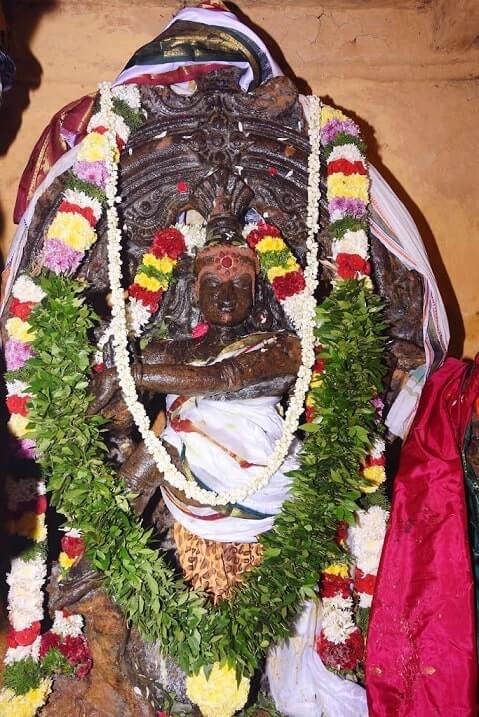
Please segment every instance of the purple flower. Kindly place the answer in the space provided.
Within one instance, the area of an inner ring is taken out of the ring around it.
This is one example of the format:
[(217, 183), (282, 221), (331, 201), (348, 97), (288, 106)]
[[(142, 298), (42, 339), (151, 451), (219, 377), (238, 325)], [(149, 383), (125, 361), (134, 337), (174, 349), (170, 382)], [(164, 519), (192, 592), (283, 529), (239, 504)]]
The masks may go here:
[(331, 216), (335, 212), (339, 212), (344, 216), (348, 216), (355, 219), (359, 219), (364, 218), (367, 214), (367, 205), (362, 201), (356, 198), (340, 197), (335, 197), (329, 202), (328, 207), (329, 212)]
[(92, 183), (104, 190), (107, 177), (107, 167), (104, 161), (89, 162), (83, 161), (76, 161), (73, 166), (72, 169), (75, 175), (81, 180)]
[(23, 367), (29, 358), (33, 356), (34, 352), (30, 344), (19, 341), (15, 339), (7, 339), (5, 346), (5, 358), (7, 371), (12, 371)]
[(37, 460), (38, 454), (36, 444), (34, 440), (24, 438), (16, 442), (16, 456), (21, 459), (30, 460)]
[(325, 146), (334, 140), (338, 134), (343, 133), (348, 134), (355, 137), (359, 137), (359, 129), (353, 121), (349, 119), (343, 121), (338, 119), (332, 119), (324, 125), (321, 131), (321, 141)]
[(70, 274), (76, 270), (84, 256), (84, 252), (76, 251), (59, 240), (55, 239), (51, 239), (46, 241), (44, 248), (43, 265), (52, 271), (57, 274), (65, 273)]

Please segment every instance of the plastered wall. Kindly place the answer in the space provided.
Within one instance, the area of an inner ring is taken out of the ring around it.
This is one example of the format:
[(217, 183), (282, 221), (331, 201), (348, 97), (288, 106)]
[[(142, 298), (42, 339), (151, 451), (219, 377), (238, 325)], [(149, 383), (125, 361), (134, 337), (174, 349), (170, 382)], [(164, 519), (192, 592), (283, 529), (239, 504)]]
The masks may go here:
[[(238, 0), (239, 12), (257, 28), (290, 75), (299, 78), (299, 86), (319, 94), (352, 113), (361, 124), (369, 142), (371, 157), (413, 214), (425, 242), (447, 306), (453, 333), (452, 354), (472, 356), (479, 347), (479, 201), (479, 142), (477, 126), (479, 87), (479, 3), (475, 0), (295, 0), (269, 1)], [(40, 0), (34, 1), (18, 0), (13, 31), (19, 63), (18, 84), (2, 111), (0, 129), (0, 172), (1, 250), (6, 253), (14, 228), (11, 218), (18, 180), (36, 139), (54, 112), (71, 100), (95, 88), (99, 80), (114, 78), (135, 50), (160, 32), (179, 4), (168, 0), (83, 0)]]

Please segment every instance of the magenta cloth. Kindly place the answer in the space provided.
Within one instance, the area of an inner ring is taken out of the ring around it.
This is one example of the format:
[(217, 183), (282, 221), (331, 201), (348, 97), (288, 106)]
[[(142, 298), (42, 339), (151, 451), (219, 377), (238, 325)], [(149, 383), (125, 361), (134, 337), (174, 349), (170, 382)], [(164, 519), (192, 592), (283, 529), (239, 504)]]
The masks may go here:
[(427, 380), (411, 431), (402, 451), (399, 471), (395, 481), (392, 512), (379, 569), (368, 634), (366, 662), (366, 679), (370, 717), (469, 717), (477, 714), (477, 659), (476, 655), (474, 589), (468, 535), (464, 479), (460, 450), (479, 390), (479, 358), (472, 368), (455, 359), (450, 359)]

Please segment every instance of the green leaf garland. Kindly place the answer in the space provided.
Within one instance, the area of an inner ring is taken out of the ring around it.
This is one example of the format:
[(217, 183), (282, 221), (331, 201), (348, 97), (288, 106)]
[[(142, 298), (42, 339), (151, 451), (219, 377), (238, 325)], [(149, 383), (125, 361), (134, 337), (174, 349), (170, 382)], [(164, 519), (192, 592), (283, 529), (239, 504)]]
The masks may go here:
[(250, 571), (231, 601), (224, 601), (215, 608), (202, 594), (188, 589), (152, 545), (152, 530), (145, 530), (129, 506), (129, 495), (107, 462), (102, 432), (105, 421), (100, 416), (84, 417), (91, 398), (88, 389), (91, 348), (87, 335), (97, 320), (82, 295), (86, 285), (69, 278), (47, 274), (38, 279), (47, 296), (28, 318), (37, 335), (34, 344), (36, 355), (28, 363), (28, 380), (33, 396), (29, 418), (41, 454), (40, 463), (47, 478), (53, 506), (84, 534), (88, 558), (94, 567), (104, 572), (105, 588), (146, 640), (160, 639), (166, 650), (189, 675), (217, 661), (234, 666), (239, 674), (251, 675), (263, 658), (268, 646), (286, 637), (304, 599), (314, 597), (321, 570), (341, 554), (334, 540), (338, 520), (351, 520), (360, 494), (361, 477), (358, 468), (377, 432), (376, 415), (370, 400), (380, 392), (384, 370), (382, 358), (384, 343), (379, 301), (364, 281), (338, 281), (317, 313), (317, 338), (324, 347), (327, 369), (313, 395), (321, 430), (307, 433), (300, 457), (300, 467), (294, 471), (290, 499), (285, 502), (272, 530), (260, 537), (265, 550), (262, 564)]

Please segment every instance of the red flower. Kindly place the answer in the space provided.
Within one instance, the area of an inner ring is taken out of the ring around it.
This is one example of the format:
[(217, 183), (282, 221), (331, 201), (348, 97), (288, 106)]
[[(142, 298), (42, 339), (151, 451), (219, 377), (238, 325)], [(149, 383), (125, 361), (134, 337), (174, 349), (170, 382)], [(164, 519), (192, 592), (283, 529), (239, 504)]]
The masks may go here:
[(155, 234), (151, 249), (152, 253), (158, 258), (165, 256), (175, 260), (186, 251), (186, 247), (183, 235), (180, 231), (172, 227), (173, 228), (161, 229)]
[(19, 631), (11, 630), (7, 638), (9, 646), (27, 646), (33, 643), (40, 633), (40, 622), (34, 622), (29, 627)]
[(340, 545), (344, 544), (347, 538), (349, 526), (347, 522), (341, 520), (338, 525), (335, 538), (335, 542)]
[(182, 193), (184, 193), (188, 192), (188, 185), (185, 181), (181, 180), (183, 181), (179, 181), (176, 186), (178, 191)]
[(356, 279), (359, 273), (366, 275), (370, 274), (370, 263), (357, 254), (338, 253), (336, 258), (337, 270), (339, 276), (344, 279)]
[(36, 514), (38, 515), (42, 514), (46, 512), (48, 506), (47, 499), (45, 495), (38, 495), (36, 501), (36, 507), (35, 505)]
[(317, 358), (315, 362), (312, 369), (314, 373), (323, 373), (325, 369), (325, 360), (320, 358)]
[(306, 422), (310, 423), (314, 421), (315, 415), (315, 410), (313, 406), (307, 406), (305, 412), (305, 416)]
[(77, 665), (91, 659), (91, 655), (86, 640), (82, 635), (76, 636), (67, 635), (59, 646), (59, 648), (62, 653), (68, 660), (72, 664)]
[(272, 283), (273, 292), (278, 300), (285, 299), (296, 294), (304, 289), (305, 285), (304, 277), (301, 271), (294, 271), (282, 276), (275, 277)]
[(328, 641), (322, 631), (316, 641), (316, 650), (320, 656), (324, 664), (334, 669), (355, 670), (362, 659), (364, 654), (364, 640), (360, 630), (357, 627), (347, 638), (343, 643), (336, 644)]
[(324, 598), (330, 598), (340, 594), (344, 598), (350, 597), (352, 586), (351, 578), (346, 578), (328, 573), (323, 573), (322, 577), (320, 595)]
[(354, 580), (354, 586), (357, 592), (365, 593), (369, 595), (373, 595), (375, 587), (376, 579), (376, 575), (367, 574), (363, 573), (360, 569), (356, 567), (355, 571)]
[(205, 322), (199, 322), (193, 329), (191, 334), (193, 338), (199, 338), (205, 335), (209, 330), (209, 324)]
[(64, 200), (60, 205), (59, 210), (64, 212), (71, 213), (76, 213), (82, 215), (88, 221), (90, 225), (94, 227), (97, 222), (95, 215), (91, 207), (82, 207), (76, 204), (70, 203)]
[(93, 365), (93, 371), (96, 373), (100, 373), (104, 371), (105, 370), (105, 366), (103, 362), (100, 362)]
[(252, 248), (254, 248), (258, 242), (262, 240), (265, 236), (280, 237), (281, 235), (280, 231), (274, 226), (266, 223), (262, 223), (257, 226), (257, 228), (251, 231), (246, 238), (248, 245)]
[(276, 167), (270, 166), (267, 171), (270, 176), (274, 176), (276, 175), (278, 171)]
[(85, 551), (85, 544), (83, 538), (65, 535), (61, 540), (61, 546), (62, 550), (66, 553), (69, 558), (75, 558), (79, 557), (83, 555)]
[(374, 466), (385, 466), (386, 462), (385, 456), (381, 455), (380, 457), (375, 458), (371, 456), (369, 456), (364, 460), (365, 467)]
[(139, 300), (153, 313), (157, 310), (163, 293), (161, 289), (155, 292), (152, 292), (136, 284), (132, 284), (128, 291), (129, 295)]
[(60, 644), (60, 637), (51, 631), (49, 631), (41, 636), (40, 653), (40, 657), (44, 657), (50, 649), (58, 648)]
[(23, 320), (27, 319), (35, 305), (35, 302), (20, 302), (17, 298), (13, 298), (10, 304), (10, 313), (15, 316)]
[(31, 397), (29, 396), (22, 396), (12, 395), (7, 397), (6, 404), (8, 409), (11, 414), (19, 414), (23, 416), (27, 416), (28, 412), (27, 404)]
[(327, 168), (327, 174), (330, 175), (334, 173), (340, 172), (347, 176), (354, 174), (366, 175), (367, 171), (363, 163), (360, 161), (351, 162), (345, 159), (339, 159), (328, 163)]

